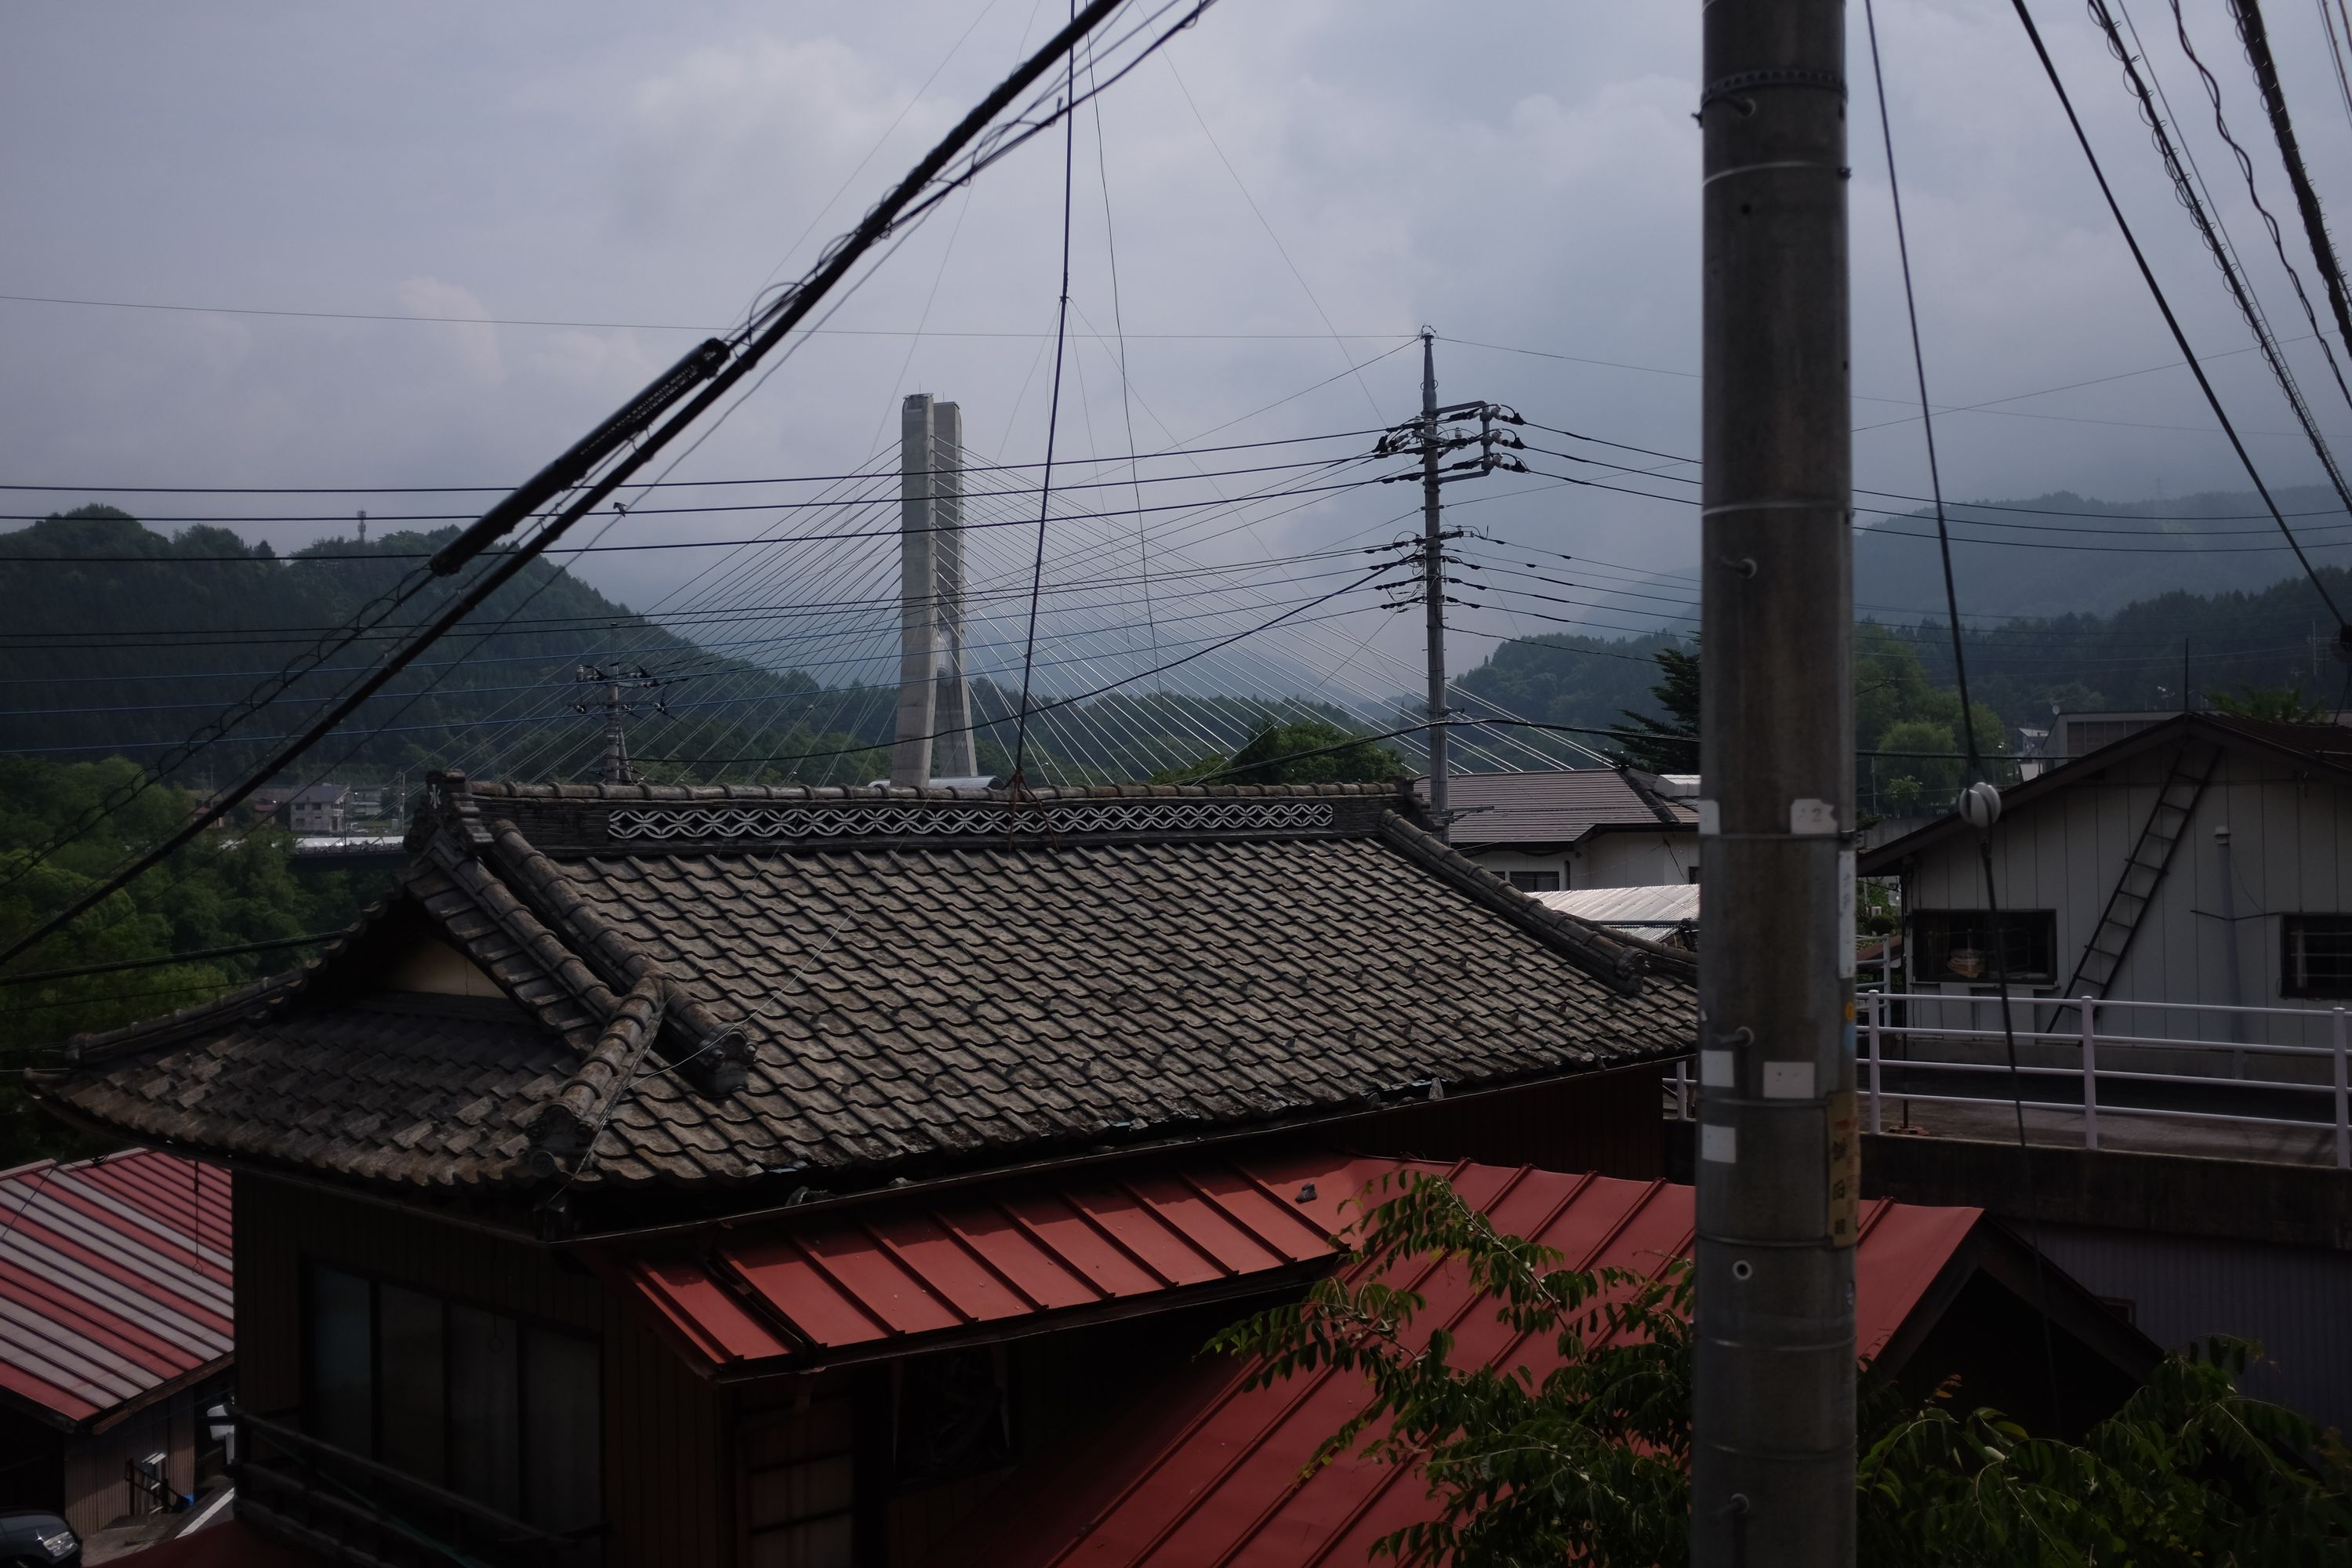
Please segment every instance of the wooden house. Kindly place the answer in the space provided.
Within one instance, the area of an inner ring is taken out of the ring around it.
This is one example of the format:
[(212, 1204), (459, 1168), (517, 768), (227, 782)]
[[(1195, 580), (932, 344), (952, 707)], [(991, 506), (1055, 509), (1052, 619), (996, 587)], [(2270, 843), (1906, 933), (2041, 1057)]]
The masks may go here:
[(1352, 1158), (1416, 1155), (1657, 1176), (1661, 1072), (1693, 1043), (1690, 958), (1546, 910), (1429, 836), (1408, 792), (1381, 786), (990, 792), (504, 785), (431, 779), (395, 895), (305, 968), (211, 1005), (75, 1043), (67, 1067), (29, 1075), (37, 1095), (72, 1121), (236, 1171), (240, 1522), (333, 1562), (856, 1565), (908, 1563), (950, 1541), (982, 1500), (1070, 1433), (1139, 1397), (1224, 1321), (1330, 1266)]

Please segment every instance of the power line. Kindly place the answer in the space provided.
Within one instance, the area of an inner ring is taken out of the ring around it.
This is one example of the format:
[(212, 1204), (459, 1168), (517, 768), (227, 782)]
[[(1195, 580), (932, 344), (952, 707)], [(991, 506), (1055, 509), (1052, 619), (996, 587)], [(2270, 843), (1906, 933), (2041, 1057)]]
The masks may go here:
[[(57, 932), (194, 837), (332, 729), (529, 563), (706, 412), (785, 339), (825, 295), (843, 282), (864, 256), (895, 230), (901, 235), (945, 195), (1078, 106), (1075, 92), (1036, 120), (1018, 119), (990, 132), (991, 123), (1047, 68), (1053, 57), (1073, 47), (1120, 8), (1126, 0), (1093, 0), (1045, 49), (1020, 67), (959, 122), (850, 232), (827, 248), (811, 272), (775, 299), (756, 308), (729, 351), (731, 361), (713, 366), (707, 343), (625, 411), (634, 435), (684, 399), (684, 405), (613, 459), (612, 467), (524, 546), (499, 559), (425, 634), (394, 652), (244, 783), (226, 792), (178, 830), (0, 951), (1, 964)], [(558, 467), (551, 466), (447, 547), (459, 562), (492, 542), (492, 522), (540, 504), (526, 500), (535, 488), (560, 489)], [(1177, 29), (1162, 33), (1110, 78), (1112, 85), (1200, 15), (1213, 0), (1196, 0)], [(613, 449), (597, 446), (615, 425), (611, 421), (572, 452), (593, 454), (572, 482), (576, 483)], [(1171, 0), (1128, 36), (1134, 37), (1176, 7)], [(940, 177), (960, 158), (967, 167), (942, 185)], [(701, 375), (685, 380), (688, 365), (701, 368)]]
[[(2249, 477), (2310, 580), (2339, 626), (2339, 637), (2352, 647), (2352, 633), (2326, 587), (2269, 493), (2187, 338), (2122, 211), (2025, 0), (2012, 0), (2012, 5), (2044, 69), (2100, 189), (2147, 288), (2182, 355)], [(2101, 20), (2113, 46), (2118, 42), (2103, 0), (2091, 0), (2095, 15)], [(2126, 70), (2137, 81), (2126, 58)]]
[[(2306, 238), (2322, 278), (2338, 331), (2352, 345), (2352, 307), (2315, 190), (2312, 185), (2292, 123), (2258, 0), (2231, 0), (2242, 42), (2262, 96), (2296, 202)], [(2346, 81), (2326, 0), (2319, 0), (2320, 14), (2330, 38), (2329, 58), (2348, 102), (2352, 105), (2352, 84)]]
[(147, 958), (132, 959), (0, 975), (0, 989), (142, 969), (210, 961), (329, 942), (349, 933), (341, 931), (205, 948)]

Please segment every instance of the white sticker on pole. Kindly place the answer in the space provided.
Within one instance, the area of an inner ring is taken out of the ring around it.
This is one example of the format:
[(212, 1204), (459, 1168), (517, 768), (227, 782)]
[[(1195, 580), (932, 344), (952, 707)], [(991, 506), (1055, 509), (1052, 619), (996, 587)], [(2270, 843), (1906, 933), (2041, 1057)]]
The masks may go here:
[(1836, 807), (1833, 803), (1811, 798), (1801, 798), (1792, 802), (1790, 810), (1790, 830), (1792, 835), (1808, 836), (1834, 835), (1838, 830)]
[(1810, 1062), (1768, 1062), (1763, 1065), (1762, 1089), (1765, 1098), (1809, 1100), (1813, 1098), (1816, 1078), (1814, 1065)]
[(1700, 1152), (1703, 1160), (1728, 1164), (1737, 1163), (1737, 1131), (1732, 1127), (1703, 1124), (1700, 1129)]
[(1710, 1049), (1700, 1050), (1700, 1081), (1703, 1088), (1730, 1089), (1738, 1086), (1733, 1052), (1728, 1049)]
[(1694, 802), (1697, 816), (1697, 831), (1702, 836), (1717, 836), (1721, 833), (1719, 802), (1702, 798)]
[(1856, 858), (1854, 850), (1849, 848), (1841, 851), (1838, 858), (1839, 946), (1839, 974), (1842, 979), (1852, 979), (1856, 973), (1857, 924)]

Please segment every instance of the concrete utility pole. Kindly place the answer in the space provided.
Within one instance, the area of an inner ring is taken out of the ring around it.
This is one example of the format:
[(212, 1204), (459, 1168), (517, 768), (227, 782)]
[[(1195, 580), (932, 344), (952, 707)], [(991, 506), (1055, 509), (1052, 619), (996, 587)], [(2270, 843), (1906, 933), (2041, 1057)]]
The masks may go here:
[(901, 669), (890, 780), (894, 785), (924, 786), (933, 776), (971, 777), (977, 773), (963, 643), (962, 465), (960, 406), (920, 393), (906, 398), (902, 410)]
[[(627, 691), (657, 689), (663, 683), (640, 666), (633, 674), (616, 669), (609, 673), (593, 666), (579, 665), (574, 678), (578, 683), (603, 685), (605, 693), (600, 708), (604, 719), (605, 741), (600, 775), (604, 784), (627, 784), (635, 782), (626, 746), (625, 728), (625, 717), (636, 710), (625, 700)], [(588, 703), (574, 704), (574, 711), (585, 713), (592, 710)]]
[(1852, 596), (1849, 342), (1843, 0), (1717, 0), (1704, 9), (1704, 294), (1702, 850), (1708, 929), (1700, 952), (1700, 1067), (1692, 1558), (1700, 1568), (1844, 1568), (1855, 1560), (1855, 1359), (1853, 1252), (1858, 1194), (1853, 1047)]
[(1424, 584), (1425, 588), (1429, 784), (1431, 815), (1440, 838), (1450, 838), (1448, 806), (1449, 748), (1444, 647), (1444, 594), (1438, 405), (1433, 362), (1433, 331), (1425, 327), (1421, 334), (1424, 352), (1421, 440), (1424, 500)]

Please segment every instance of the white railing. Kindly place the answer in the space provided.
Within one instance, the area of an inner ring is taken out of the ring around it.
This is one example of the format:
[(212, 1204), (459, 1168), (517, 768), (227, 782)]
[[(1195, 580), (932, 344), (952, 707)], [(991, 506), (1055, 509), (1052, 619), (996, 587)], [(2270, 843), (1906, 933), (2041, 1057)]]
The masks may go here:
[[(2102, 1119), (2147, 1118), (2320, 1131), (2332, 1128), (2336, 1166), (2352, 1170), (2352, 1035), (2343, 1005), (2326, 1010), (2139, 1002), (2123, 999), (2013, 997), (2009, 1005), (2024, 1010), (2023, 1026), (2003, 1029), (1895, 1019), (1894, 1007), (1933, 1021), (1998, 999), (1936, 994), (1864, 993), (1857, 996), (1857, 1070), (1872, 1133), (1882, 1131), (1884, 1100), (1977, 1106), (2008, 1101), (2015, 1091), (2028, 1110), (2070, 1113), (2080, 1118), (2084, 1148), (2098, 1149)], [(2317, 1046), (2179, 1037), (2125, 1032), (2100, 1016), (2155, 1009), (2229, 1016), (2233, 1034), (2255, 1018), (2292, 1018), (2327, 1025), (2331, 1044)], [(2311, 1116), (2284, 1116), (2171, 1105), (2123, 1103), (2125, 1091), (2154, 1086), (2190, 1087), (2212, 1092), (2313, 1097)], [(2190, 1066), (2190, 1053), (2207, 1062), (2229, 1059), (2229, 1075), (2165, 1070), (2161, 1066), (2102, 1067), (2101, 1051), (2112, 1047), (2145, 1053), (2142, 1061)], [(1685, 1064), (1677, 1063), (1675, 1082), (1675, 1114), (1686, 1121), (1696, 1114)], [(2296, 1059), (2326, 1058), (2326, 1079), (2261, 1071), (2264, 1067), (2291, 1068)], [(1919, 1075), (1949, 1075), (1941, 1080), (1962, 1088), (1973, 1078), (1986, 1086), (1978, 1093), (1926, 1091)], [(2059, 1031), (2031, 1028), (2034, 1013), (2076, 1014), (2075, 1026)], [(2071, 1093), (2064, 1099), (2036, 1098), (2029, 1086), (2063, 1084)], [(2074, 1061), (2053, 1066), (2046, 1058), (2072, 1051)], [(2006, 1058), (2011, 1037), (2020, 1051), (2014, 1069)], [(1896, 1089), (1885, 1087), (1890, 1070), (1906, 1080)], [(2057, 1047), (2029, 1059), (2026, 1053), (2036, 1046)], [(1956, 1047), (1973, 1045), (1973, 1059)]]

